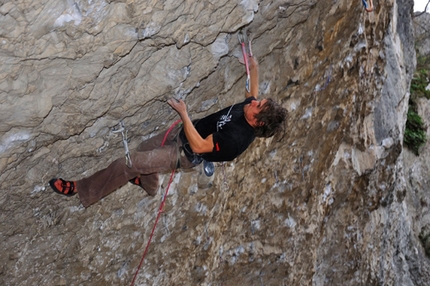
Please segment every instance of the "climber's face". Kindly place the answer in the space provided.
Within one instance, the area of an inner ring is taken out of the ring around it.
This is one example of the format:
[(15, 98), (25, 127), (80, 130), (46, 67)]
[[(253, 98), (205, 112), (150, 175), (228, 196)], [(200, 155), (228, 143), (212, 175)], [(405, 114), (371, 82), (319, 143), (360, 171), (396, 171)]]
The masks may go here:
[(257, 126), (257, 120), (255, 117), (262, 109), (267, 100), (268, 99), (262, 99), (261, 101), (257, 100), (252, 100), (248, 105), (247, 103), (244, 107), (244, 114), (245, 118), (250, 125), (254, 127)]

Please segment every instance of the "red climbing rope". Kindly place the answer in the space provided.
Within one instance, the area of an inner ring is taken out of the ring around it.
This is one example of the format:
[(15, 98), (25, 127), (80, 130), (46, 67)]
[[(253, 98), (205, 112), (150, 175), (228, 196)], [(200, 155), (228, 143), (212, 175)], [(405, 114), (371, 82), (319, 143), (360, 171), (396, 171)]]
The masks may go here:
[[(168, 185), (165, 193), (159, 208), (157, 216), (149, 239), (143, 254), (139, 265), (137, 269), (131, 284), (131, 286), (133, 286), (143, 262), (148, 250), (155, 231), (155, 229), (161, 214), (163, 210), (170, 186), (173, 180), (174, 172), (175, 174), (176, 169), (173, 169), (171, 173)], [(167, 137), (174, 127), (182, 121), (180, 120), (176, 120), (167, 131), (165, 135), (161, 144), (163, 147), (167, 138)]]
[(165, 142), (167, 138), (167, 137), (173, 129), (177, 125), (183, 121), (180, 119), (178, 119), (178, 120), (174, 122), (166, 132), (166, 133), (161, 144), (161, 147), (164, 146)]
[[(250, 79), (250, 71), (249, 66), (248, 57), (252, 57), (251, 41), (247, 39), (247, 37), (240, 31), (238, 34), (238, 39), (241, 46), (243, 57), (244, 62), (246, 70), (247, 77), (246, 82), (246, 89), (249, 93), (250, 91), (250, 84), (251, 86)], [(248, 44), (249, 54), (247, 52), (245, 45), (246, 40), (248, 40)]]

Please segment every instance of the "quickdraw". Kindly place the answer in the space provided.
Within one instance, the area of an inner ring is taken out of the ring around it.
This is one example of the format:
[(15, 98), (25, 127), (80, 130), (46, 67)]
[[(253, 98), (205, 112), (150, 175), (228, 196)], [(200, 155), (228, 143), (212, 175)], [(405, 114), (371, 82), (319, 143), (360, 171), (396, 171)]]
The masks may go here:
[(370, 4), (370, 6), (367, 1), (368, 0), (362, 0), (363, 6), (364, 6), (366, 11), (368, 12), (372, 12), (373, 10), (373, 0), (369, 0)]
[(122, 120), (118, 123), (118, 128), (115, 127), (112, 129), (112, 133), (121, 133), (122, 137), (122, 141), (125, 149), (125, 153), (126, 163), (127, 167), (131, 168), (132, 167), (132, 163), (130, 155), (130, 152), (128, 147), (127, 130)]
[[(249, 40), (247, 36), (244, 35), (242, 31), (241, 30), (238, 34), (238, 39), (241, 46), (243, 57), (246, 69), (247, 76), (246, 83), (246, 89), (249, 93), (250, 91), (250, 84), (251, 86), (250, 79), (250, 72), (249, 68), (248, 57), (252, 57), (253, 55), (252, 56), (251, 40)], [(248, 49), (249, 53), (247, 52), (245, 42), (248, 42)]]

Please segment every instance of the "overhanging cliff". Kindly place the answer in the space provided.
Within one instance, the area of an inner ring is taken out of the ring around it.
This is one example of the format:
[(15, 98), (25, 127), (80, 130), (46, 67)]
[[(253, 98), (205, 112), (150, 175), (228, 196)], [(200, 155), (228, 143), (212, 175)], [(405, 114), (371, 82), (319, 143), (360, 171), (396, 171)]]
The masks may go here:
[(415, 66), (415, 57), (412, 19), (412, 1), (403, 0), (375, 1), (375, 11), (366, 13), (360, 1), (143, 1), (14, 1), (0, 5), (1, 64), (0, 69), (0, 190), (0, 242), (2, 253), (0, 280), (6, 285), (126, 285), (131, 282), (149, 236), (164, 188), (153, 199), (135, 186), (127, 185), (88, 209), (83, 208), (76, 197), (66, 198), (53, 193), (47, 186), (48, 179), (58, 176), (68, 179), (79, 179), (105, 166), (124, 152), (119, 135), (111, 130), (122, 119), (128, 129), (132, 148), (142, 140), (167, 128), (178, 116), (164, 101), (174, 95), (184, 98), (194, 119), (241, 100), (244, 95), (245, 68), (236, 59), (241, 56), (236, 33), (241, 29), (252, 31), (253, 51), (260, 61), (260, 97), (273, 97), (289, 110), (288, 129), (282, 141), (258, 140), (237, 160), (217, 166), (213, 187), (206, 189), (198, 188), (198, 170), (177, 173), (153, 242), (137, 279), (139, 285), (421, 285), (429, 279), (429, 262), (414, 226), (414, 205), (409, 203), (402, 154), (403, 133), (409, 96), (409, 85)]

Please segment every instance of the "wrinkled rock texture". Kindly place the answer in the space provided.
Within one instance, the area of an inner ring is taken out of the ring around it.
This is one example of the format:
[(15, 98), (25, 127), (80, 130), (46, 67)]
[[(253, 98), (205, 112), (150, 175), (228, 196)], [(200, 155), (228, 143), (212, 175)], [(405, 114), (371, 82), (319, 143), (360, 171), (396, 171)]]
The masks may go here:
[(375, 11), (366, 13), (360, 1), (337, 0), (283, 1), (147, 1), (143, 0), (105, 1), (16, 1), (0, 3), (0, 172), (0, 242), (1, 248), (0, 285), (126, 285), (131, 283), (149, 237), (168, 178), (166, 173), (157, 197), (150, 197), (130, 183), (86, 210), (81, 206), (77, 197), (66, 198), (52, 192), (46, 184), (51, 177), (78, 179), (93, 173), (124, 153), (120, 136), (111, 130), (122, 119), (128, 129), (132, 149), (141, 141), (168, 128), (178, 117), (164, 101), (171, 96), (184, 98), (194, 119), (244, 99), (244, 67), (236, 59), (241, 56), (236, 34), (242, 28), (253, 32), (253, 53), (260, 59), (260, 97), (273, 97), (289, 110), (288, 130), (282, 140), (256, 140), (244, 154), (234, 161), (218, 165), (212, 187), (203, 189), (199, 183), (199, 170), (177, 172), (148, 254), (136, 280), (136, 285), (425, 285), (430, 279), (430, 263), (423, 237), (430, 231), (428, 175), (423, 182), (424, 164), (402, 148), (410, 82), (415, 66), (412, 0), (374, 1)]
[(415, 13), (414, 22), (415, 32), (416, 40), (415, 38), (417, 54), (420, 55), (429, 55), (430, 53), (430, 13)]

